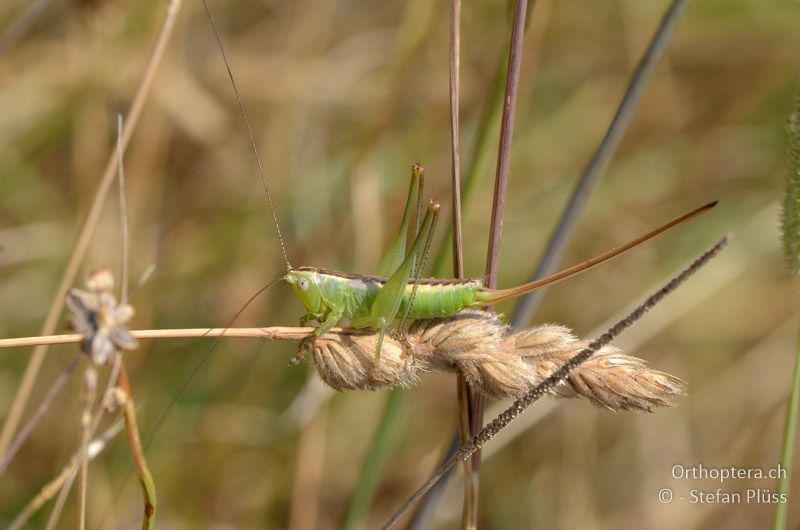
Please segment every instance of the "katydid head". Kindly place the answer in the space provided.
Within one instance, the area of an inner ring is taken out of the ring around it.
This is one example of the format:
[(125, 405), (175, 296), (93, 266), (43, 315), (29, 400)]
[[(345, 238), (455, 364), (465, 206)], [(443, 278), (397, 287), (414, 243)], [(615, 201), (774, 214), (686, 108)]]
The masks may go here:
[(290, 269), (283, 278), (290, 284), (293, 290), (309, 313), (318, 314), (323, 311), (323, 303), (319, 281), (319, 274), (314, 271), (298, 269)]

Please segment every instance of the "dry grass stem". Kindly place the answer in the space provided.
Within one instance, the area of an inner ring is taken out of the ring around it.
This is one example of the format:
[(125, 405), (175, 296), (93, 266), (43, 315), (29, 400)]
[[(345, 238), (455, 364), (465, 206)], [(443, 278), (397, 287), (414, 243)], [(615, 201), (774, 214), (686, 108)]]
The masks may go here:
[[(248, 328), (193, 328), (171, 329), (131, 330), (131, 335), (136, 339), (198, 338), (217, 338), (221, 337), (234, 338), (259, 338), (269, 340), (299, 340), (311, 334), (314, 328), (310, 327), (297, 327), (274, 326), (270, 327)], [(54, 335), (0, 339), (0, 349), (38, 345), (44, 344), (48, 345), (65, 344), (81, 342), (85, 336), (78, 334), (63, 334), (61, 335)], [(327, 334), (353, 334), (364, 333), (355, 330), (340, 328), (333, 328)]]
[[(47, 502), (51, 499), (60, 491), (67, 481), (76, 475), (82, 452), (77, 451), (57, 476), (40, 489), (38, 494), (34, 496), (10, 524), (7, 530), (18, 530), (25, 527), (30, 518)], [(88, 459), (92, 460), (102, 452), (107, 446), (109, 441), (115, 437), (122, 429), (124, 424), (120, 421), (116, 421), (104, 432), (89, 443), (87, 453)]]
[[(41, 329), (41, 336), (53, 333), (62, 309), (64, 297), (75, 280), (82, 260), (88, 248), (92, 233), (99, 219), (103, 204), (116, 175), (117, 165), (117, 154), (116, 149), (109, 159), (99, 183), (90, 209), (74, 247), (67, 266)], [(181, 0), (171, 0), (168, 5), (166, 17), (154, 49), (131, 106), (126, 124), (120, 142), (123, 148), (127, 146), (131, 138), (158, 67), (160, 63), (172, 32), (177, 14), (181, 4)], [(47, 351), (47, 345), (40, 345), (33, 351), (0, 435), (0, 454), (4, 454), (15, 433)]]
[(84, 373), (84, 380), (81, 399), (84, 405), (80, 417), (81, 436), (80, 451), (81, 466), (80, 467), (79, 491), (78, 529), (83, 530), (86, 528), (86, 513), (88, 482), (88, 448), (91, 438), (92, 410), (96, 395), (97, 385), (97, 371), (94, 366), (90, 364)]
[[(314, 364), (323, 380), (335, 390), (358, 390), (410, 386), (426, 373), (435, 370), (459, 373), (488, 396), (515, 397), (523, 394), (543, 379), (565, 359), (584, 347), (587, 342), (576, 339), (566, 327), (550, 325), (514, 332), (493, 313), (466, 311), (447, 318), (415, 321), (404, 338), (386, 336), (379, 363), (374, 354), (378, 334), (338, 327), (309, 343), (309, 351), (304, 353)], [(621, 354), (618, 349), (608, 346), (599, 352), (599, 356), (576, 371), (566, 385), (555, 388), (554, 394), (566, 397), (584, 397), (596, 404), (613, 410), (644, 409), (671, 404), (671, 398), (682, 394), (685, 388), (679, 379), (647, 368), (643, 360)], [(277, 340), (301, 340), (314, 330), (309, 327), (266, 327), (262, 328), (213, 328), (150, 330), (131, 330), (131, 336), (139, 339), (220, 337)], [(0, 340), (0, 348), (46, 342), (52, 345), (82, 341), (82, 334)]]
[[(59, 522), (62, 511), (77, 474), (77, 467), (74, 471), (68, 475), (57, 496), (45, 530), (54, 530)], [(75, 465), (80, 466), (80, 460), (83, 456), (79, 449), (78, 456), (78, 463)]]
[[(528, 4), (529, 0), (516, 0), (514, 4), (501, 123), (494, 188), (485, 274), (487, 287), (496, 289), (499, 270), (501, 243), (508, 183), (511, 163), (511, 151), (516, 114)], [(462, 527), (475, 527), (477, 523), (478, 489), (478, 476), (481, 458), (480, 450), (473, 454), (471, 463), (472, 477), (472, 487), (469, 493), (471, 498), (465, 507)], [(475, 436), (480, 430), (484, 422), (486, 399), (481, 393), (471, 388), (469, 393), (470, 413), (470, 435)], [(494, 306), (488, 306), (487, 311), (494, 311)]]
[(4, 473), (23, 444), (31, 433), (38, 422), (47, 411), (54, 400), (69, 379), (72, 373), (78, 365), (77, 357), (59, 376), (53, 383), (45, 394), (36, 410), (21, 428), (12, 442), (9, 446), (7, 451), (0, 456), (0, 477)]

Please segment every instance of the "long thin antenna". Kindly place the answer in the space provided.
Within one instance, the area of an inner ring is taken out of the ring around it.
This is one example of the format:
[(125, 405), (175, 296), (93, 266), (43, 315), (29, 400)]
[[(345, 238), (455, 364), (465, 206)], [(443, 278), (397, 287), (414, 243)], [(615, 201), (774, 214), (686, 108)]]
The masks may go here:
[[(183, 384), (164, 410), (154, 426), (151, 430), (144, 444), (144, 449), (147, 450), (150, 446), (174, 407), (183, 395), (191, 382), (209, 359), (211, 354), (219, 343), (225, 336), (226, 331), (232, 327), (234, 323), (256, 298), (283, 279), (283, 277), (279, 277), (258, 290), (254, 295), (252, 295), (230, 320), (220, 334), (216, 335), (216, 338), (194, 367), (190, 375)], [(207, 333), (212, 331), (210, 328)]]
[(38, 407), (19, 431), (7, 450), (0, 457), (0, 475), (2, 475), (41, 418), (47, 411), (50, 405), (59, 392), (68, 381), (72, 373), (78, 365), (78, 357), (76, 357), (51, 385)]
[(266, 193), (268, 205), (271, 213), (281, 249), (287, 272), (292, 270), (288, 257), (272, 199), (267, 178), (263, 169), (261, 158), (256, 146), (253, 133), (247, 117), (239, 91), (219, 33), (213, 19), (208, 6), (206, 0), (202, 0), (203, 6), (216, 40), (229, 77), (248, 137), (255, 156), (259, 173), (263, 187)]

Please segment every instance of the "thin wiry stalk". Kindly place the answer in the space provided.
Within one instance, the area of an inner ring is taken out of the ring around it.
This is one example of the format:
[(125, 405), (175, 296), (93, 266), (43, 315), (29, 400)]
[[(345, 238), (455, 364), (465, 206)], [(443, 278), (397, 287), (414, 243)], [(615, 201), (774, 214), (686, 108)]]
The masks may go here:
[(468, 444), (464, 445), (433, 474), (392, 516), (382, 528), (386, 530), (395, 527), (406, 511), (457, 463), (470, 457), (523, 412), (528, 407), (546, 394), (567, 377), (576, 368), (589, 359), (592, 355), (611, 342), (643, 316), (706, 264), (722, 250), (730, 240), (730, 236), (726, 235), (695, 260), (687, 267), (644, 301), (625, 317), (612, 326), (608, 330), (552, 373), (533, 389), (520, 398), (477, 433)]
[[(455, 278), (464, 278), (463, 259), (463, 247), (461, 217), (461, 173), (460, 150), (460, 66), (461, 0), (452, 0), (450, 14), (449, 84), (450, 94), (451, 138), (451, 162), (452, 184), (451, 188), (452, 204), (452, 232), (453, 274)], [(462, 506), (462, 528), (474, 528), (477, 515), (477, 485), (468, 463), (464, 462), (464, 488)], [(456, 378), (456, 390), (458, 410), (460, 441), (465, 442), (471, 434), (470, 427), (470, 389), (463, 375), (459, 374)]]
[(54, 399), (64, 386), (77, 366), (79, 358), (76, 357), (64, 371), (59, 376), (53, 383), (46, 393), (36, 410), (19, 431), (13, 442), (9, 445), (8, 449), (0, 458), (0, 476), (1, 476), (15, 456), (22, 445), (27, 439), (40, 419), (46, 412)]
[(463, 278), (463, 248), (461, 224), (461, 173), (460, 150), (460, 36), (461, 0), (452, 0), (451, 5), (450, 32), (450, 104), (451, 126), (452, 194), (453, 261), (453, 271), (456, 278)]
[(507, 186), (510, 167), (510, 159), (522, 57), (522, 49), (528, 1), (516, 0), (514, 11), (504, 101), (500, 135), (492, 210), (486, 270), (486, 285), (490, 288), (496, 288), (499, 266), (500, 248)]
[[(633, 74), (615, 114), (602, 140), (589, 162), (585, 167), (553, 232), (541, 259), (531, 277), (530, 281), (543, 277), (554, 271), (559, 262), (580, 218), (586, 207), (591, 194), (599, 179), (604, 173), (623, 135), (631, 121), (643, 93), (651, 80), (654, 71), (660, 61), (673, 34), (686, 0), (674, 0), (663, 17), (650, 43)], [(531, 318), (547, 289), (543, 288), (524, 296), (517, 305), (510, 324), (515, 327), (524, 326)]]
[[(479, 120), (472, 150), (472, 155), (463, 178), (461, 187), (462, 195), (461, 199), (462, 205), (468, 204), (476, 191), (480, 180), (481, 172), (490, 154), (492, 143), (494, 126), (498, 123), (502, 104), (503, 87), (505, 78), (503, 74), (506, 69), (507, 60), (505, 56), (501, 61), (494, 76), (491, 88), (486, 101), (485, 107)], [(447, 249), (452, 248), (454, 235), (452, 226), (449, 226), (445, 235), (443, 244), (434, 260), (433, 269), (433, 276), (440, 277), (447, 273)]]
[[(67, 481), (76, 474), (80, 454), (76, 452), (67, 464), (55, 478), (41, 488), (40, 492), (33, 498), (28, 503), (12, 522), (7, 530), (19, 530), (25, 527), (31, 517), (48, 501), (58, 492), (62, 489)], [(89, 447), (89, 460), (94, 459), (101, 451), (107, 447), (108, 442), (121, 431), (123, 423), (119, 421), (114, 423), (101, 435), (93, 440)]]
[[(459, 408), (458, 415), (458, 437), (455, 441), (456, 447), (467, 443), (474, 434), (472, 419), (476, 412), (474, 399), (479, 393), (471, 389), (463, 374), (459, 373), (456, 379), (458, 404)], [(476, 528), (477, 523), (477, 512), (479, 501), (478, 497), (479, 487), (477, 468), (473, 462), (466, 460), (463, 463), (464, 479), (461, 524), (462, 529)], [(481, 401), (485, 400), (484, 396), (480, 396)], [(480, 414), (481, 418), (483, 414), (482, 408)]]
[(62, 486), (54, 505), (45, 530), (54, 530), (59, 520), (67, 498), (78, 472), (78, 460), (76, 460), (76, 466), (67, 477)]
[[(486, 269), (486, 285), (490, 288), (496, 288), (499, 268), (500, 248), (512, 143), (522, 57), (522, 49), (526, 25), (528, 0), (516, 0), (514, 8), (505, 91), (503, 107), (492, 210)], [(479, 392), (473, 389), (470, 393), (470, 431), (474, 436), (482, 427), (486, 398)], [(478, 482), (477, 477), (480, 465), (480, 452), (476, 451), (472, 458), (472, 472), (474, 476), (474, 486), (471, 492), (474, 500), (473, 509), (477, 511)], [(477, 520), (477, 512), (470, 515), (472, 521)]]
[[(48, 528), (53, 528), (60, 517), (61, 510), (79, 469), (84, 474), (89, 461), (104, 448), (107, 441), (121, 430), (122, 423), (112, 425), (99, 439), (99, 446), (93, 446), (87, 443), (79, 448), (72, 460), (62, 473), (67, 473), (60, 487), (62, 488), (53, 511)], [(122, 365), (122, 356), (119, 351), (115, 353), (108, 379), (99, 409), (90, 419), (90, 423), (84, 434), (90, 439), (94, 436), (108, 409), (107, 404), (116, 403), (114, 392)], [(58, 478), (50, 484), (57, 488)], [(81, 493), (82, 499), (86, 498), (85, 493)], [(85, 507), (85, 500), (80, 504)], [(72, 472), (66, 472), (70, 467)]]
[(129, 234), (125, 180), (125, 176), (123, 159), (124, 151), (121, 144), (121, 140), (123, 125), (123, 116), (118, 114), (117, 131), (118, 134), (117, 143), (118, 180), (119, 188), (119, 202), (121, 222), (122, 242), (122, 260), (121, 289), (120, 304), (126, 304), (128, 300), (129, 258)]
[[(91, 206), (74, 247), (64, 274), (54, 296), (40, 334), (47, 335), (53, 333), (63, 306), (65, 296), (68, 290), (74, 283), (82, 260), (88, 248), (89, 243), (100, 216), (102, 208), (116, 173), (117, 163), (117, 155), (116, 150), (109, 159), (99, 183)], [(121, 142), (124, 148), (128, 146), (150, 88), (175, 24), (176, 17), (181, 5), (181, 0), (170, 0), (167, 9), (167, 14), (152, 55), (131, 106), (127, 123), (122, 133)], [(47, 351), (46, 346), (39, 346), (33, 351), (10, 409), (0, 437), (0, 455), (5, 453), (21, 419)]]
[[(269, 340), (300, 340), (313, 332), (314, 328), (310, 327), (296, 327), (275, 326), (259, 328), (195, 328), (171, 329), (131, 330), (131, 334), (138, 339), (191, 338), (258, 338)], [(4, 339), (0, 339), (0, 349), (25, 346), (67, 344), (80, 342), (84, 336), (80, 334), (65, 334), (61, 335), (40, 336)], [(342, 328), (332, 328), (328, 333), (354, 334), (354, 330)]]
[[(29, 503), (11, 524), (9, 530), (21, 528), (25, 525), (30, 517), (48, 500), (58, 492), (59, 494), (48, 522), (48, 528), (54, 528), (60, 518), (62, 509), (78, 471), (105, 448), (107, 442), (121, 430), (121, 423), (115, 423), (98, 438), (87, 444), (82, 444), (62, 471), (56, 478), (42, 488), (39, 494), (33, 499)], [(24, 440), (23, 433), (30, 430), (36, 422), (31, 420), (39, 417), (56, 393), (51, 388), (37, 412), (23, 428), (7, 454), (13, 455)], [(121, 361), (121, 357), (118, 353), (115, 357), (110, 376), (103, 397), (103, 403), (107, 403), (111, 396)], [(85, 432), (90, 439), (94, 436), (104, 415), (105, 408), (101, 407), (98, 413), (94, 415), (88, 428)], [(61, 376), (65, 381), (77, 365), (78, 359), (75, 359), (65, 372)]]
[(86, 527), (86, 514), (88, 483), (88, 447), (92, 434), (91, 430), (92, 420), (92, 410), (96, 394), (97, 380), (97, 372), (91, 361), (87, 366), (84, 376), (84, 381), (82, 393), (82, 398), (84, 405), (80, 417), (81, 434), (80, 457), (79, 496), (78, 503), (79, 507), (78, 514), (78, 526), (79, 530), (84, 530)]

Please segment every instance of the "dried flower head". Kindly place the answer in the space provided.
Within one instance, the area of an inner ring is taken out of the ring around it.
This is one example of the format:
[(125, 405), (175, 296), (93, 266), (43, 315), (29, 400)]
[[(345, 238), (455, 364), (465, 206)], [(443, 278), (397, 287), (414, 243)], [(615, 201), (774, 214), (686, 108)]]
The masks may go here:
[[(373, 389), (413, 385), (424, 373), (434, 370), (459, 372), (474, 386), (489, 395), (497, 397), (519, 397), (535, 387), (571, 357), (587, 346), (588, 342), (577, 339), (568, 328), (556, 325), (546, 325), (514, 333), (496, 314), (476, 311), (465, 311), (451, 317), (415, 321), (403, 339), (386, 336), (379, 361), (374, 356), (378, 334), (329, 334), (309, 342), (310, 358), (324, 381), (336, 390)], [(551, 392), (558, 397), (583, 397), (596, 405), (615, 411), (632, 409), (650, 411), (657, 406), (671, 406), (673, 398), (685, 393), (685, 382), (668, 374), (649, 369), (643, 360), (624, 355), (615, 347), (606, 345)]]
[(81, 346), (82, 350), (89, 355), (95, 364), (104, 364), (116, 352), (123, 349), (136, 349), (139, 345), (125, 324), (134, 316), (134, 308), (126, 303), (118, 303), (112, 291), (114, 287), (113, 274), (107, 269), (100, 269), (90, 274), (87, 283), (88, 290), (72, 289), (66, 294), (66, 304), (72, 314), (68, 322), (68, 328), (83, 335)]
[(377, 360), (375, 354), (377, 339), (377, 334), (353, 334), (351, 335), (325, 335), (312, 341), (309, 356), (316, 367), (321, 378), (325, 383), (337, 390), (376, 389), (400, 386), (408, 386), (417, 382), (422, 372), (431, 371), (425, 359), (418, 359), (411, 355), (406, 345), (402, 342), (387, 336), (381, 350), (381, 358)]

